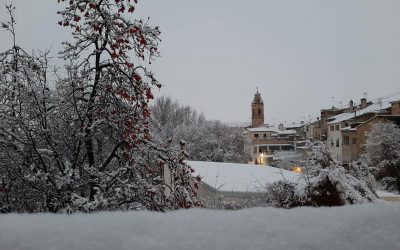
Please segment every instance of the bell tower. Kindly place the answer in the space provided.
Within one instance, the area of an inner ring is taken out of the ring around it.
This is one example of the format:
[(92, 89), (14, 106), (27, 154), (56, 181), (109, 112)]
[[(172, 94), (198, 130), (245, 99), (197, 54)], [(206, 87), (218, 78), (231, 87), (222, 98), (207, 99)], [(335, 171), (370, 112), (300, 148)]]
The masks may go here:
[(261, 98), (261, 94), (258, 91), (258, 87), (257, 90), (254, 96), (254, 98), (251, 105), (252, 111), (252, 127), (262, 127), (264, 124), (264, 106), (263, 102)]

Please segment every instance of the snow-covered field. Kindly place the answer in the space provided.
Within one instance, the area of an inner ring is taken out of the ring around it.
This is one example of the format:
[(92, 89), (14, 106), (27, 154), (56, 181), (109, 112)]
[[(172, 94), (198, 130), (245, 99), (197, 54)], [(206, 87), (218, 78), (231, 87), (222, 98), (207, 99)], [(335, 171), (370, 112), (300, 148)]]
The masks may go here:
[(234, 163), (208, 162), (204, 161), (187, 161), (190, 166), (195, 170), (195, 175), (200, 175), (203, 182), (214, 188), (217, 186), (219, 191), (236, 192), (257, 192), (268, 183), (272, 183), (281, 180), (287, 180), (294, 181), (300, 176), (294, 172), (265, 165), (258, 165)]
[(276, 250), (301, 249), (400, 249), (400, 203), (381, 203), (329, 208), (298, 208), (289, 210), (269, 208), (256, 208), (237, 211), (221, 211), (201, 209), (184, 210), (167, 213), (135, 212), (115, 212), (91, 214), (60, 215), (46, 214), (20, 214), (0, 215), (0, 250), (25, 249), (35, 249), (40, 250), (51, 249), (70, 250), (74, 249), (97, 250), (106, 249), (111, 250), (124, 249), (135, 250), (146, 249), (191, 250), (224, 249), (231, 250), (272, 249)]

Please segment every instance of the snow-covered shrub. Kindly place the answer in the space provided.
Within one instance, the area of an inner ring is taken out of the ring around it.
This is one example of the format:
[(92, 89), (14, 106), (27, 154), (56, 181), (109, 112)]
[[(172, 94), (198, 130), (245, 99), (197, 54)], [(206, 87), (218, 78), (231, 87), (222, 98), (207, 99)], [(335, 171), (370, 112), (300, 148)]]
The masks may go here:
[(323, 206), (330, 206), (350, 204), (357, 204), (366, 202), (370, 202), (378, 198), (365, 183), (346, 173), (344, 168), (339, 165), (329, 169), (323, 169), (316, 175), (302, 178), (304, 183), (301, 187), (306, 189), (304, 190), (298, 190), (296, 194), (298, 194), (300, 198), (303, 196), (304, 200), (310, 200), (310, 205)]
[(374, 123), (371, 130), (367, 136), (363, 157), (371, 170), (374, 174), (378, 182), (379, 182), (389, 190), (396, 190), (400, 193), (400, 129), (396, 124), (387, 122), (387, 123)]
[(205, 208), (211, 209), (226, 210), (237, 210), (242, 209), (247, 207), (251, 207), (248, 201), (227, 201), (225, 200), (223, 195), (219, 195), (211, 197), (201, 198), (200, 199)]
[(386, 190), (393, 193), (399, 192), (398, 188), (397, 187), (397, 182), (396, 178), (390, 177), (384, 177), (380, 179), (379, 182), (380, 187), (384, 190)]
[(343, 166), (333, 160), (323, 144), (310, 146), (309, 156), (302, 176), (295, 182), (281, 181), (268, 185), (266, 191), (266, 201), (268, 205), (279, 207), (289, 208), (299, 206), (339, 206), (349, 204), (356, 204), (373, 201), (377, 199), (372, 186), (370, 187), (364, 182), (347, 173)]
[(289, 208), (290, 208), (294, 207), (298, 205), (296, 199), (295, 194), (296, 184), (292, 182), (286, 181), (278, 181), (266, 186), (266, 201), (268, 205), (276, 207)]
[(371, 191), (372, 193), (376, 194), (375, 190), (377, 185), (374, 177), (371, 173), (365, 159), (362, 156), (359, 160), (355, 161), (352, 162), (349, 166), (349, 174), (353, 176), (357, 179), (360, 180), (366, 184)]

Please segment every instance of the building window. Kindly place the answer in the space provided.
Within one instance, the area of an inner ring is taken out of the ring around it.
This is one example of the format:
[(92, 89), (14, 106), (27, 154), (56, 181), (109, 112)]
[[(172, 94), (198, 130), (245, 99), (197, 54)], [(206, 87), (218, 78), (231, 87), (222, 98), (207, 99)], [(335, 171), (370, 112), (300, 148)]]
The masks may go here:
[(253, 153), (256, 154), (257, 154), (257, 147), (254, 147), (253, 149)]
[(258, 134), (254, 134), (254, 138), (257, 139), (259, 138), (259, 135)]
[(343, 144), (348, 145), (349, 143), (349, 136), (343, 136)]
[(334, 126), (330, 126), (330, 131), (334, 131)]
[(258, 109), (258, 115), (261, 115), (261, 109)]
[(331, 144), (330, 142), (332, 148), (333, 146), (334, 148), (334, 143), (333, 139), (330, 140)]
[(340, 126), (339, 125), (335, 125), (335, 130), (338, 131)]
[(272, 151), (279, 151), (280, 150), (280, 146), (271, 146), (268, 148)]
[(267, 137), (267, 135), (265, 134), (263, 134), (264, 139), (268, 138)]
[(293, 146), (289, 145), (283, 145), (282, 147), (281, 145), (281, 150), (285, 150), (288, 151), (293, 150)]
[(356, 138), (354, 136), (352, 139), (352, 143), (355, 144), (356, 144)]
[(339, 147), (339, 139), (336, 139), (336, 147)]

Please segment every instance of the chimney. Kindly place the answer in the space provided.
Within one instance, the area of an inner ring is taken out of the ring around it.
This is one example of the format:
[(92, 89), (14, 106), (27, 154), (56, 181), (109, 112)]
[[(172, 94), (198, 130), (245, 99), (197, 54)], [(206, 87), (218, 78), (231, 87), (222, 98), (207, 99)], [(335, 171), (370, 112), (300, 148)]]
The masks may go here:
[(350, 109), (349, 111), (352, 112), (354, 111), (354, 104), (352, 100), (351, 99), (349, 103)]
[(363, 98), (359, 101), (361, 101), (361, 106), (360, 104), (361, 109), (363, 109), (367, 107), (367, 102), (366, 98)]
[(400, 115), (400, 100), (398, 101), (391, 102), (391, 106), (390, 113), (392, 115)]

